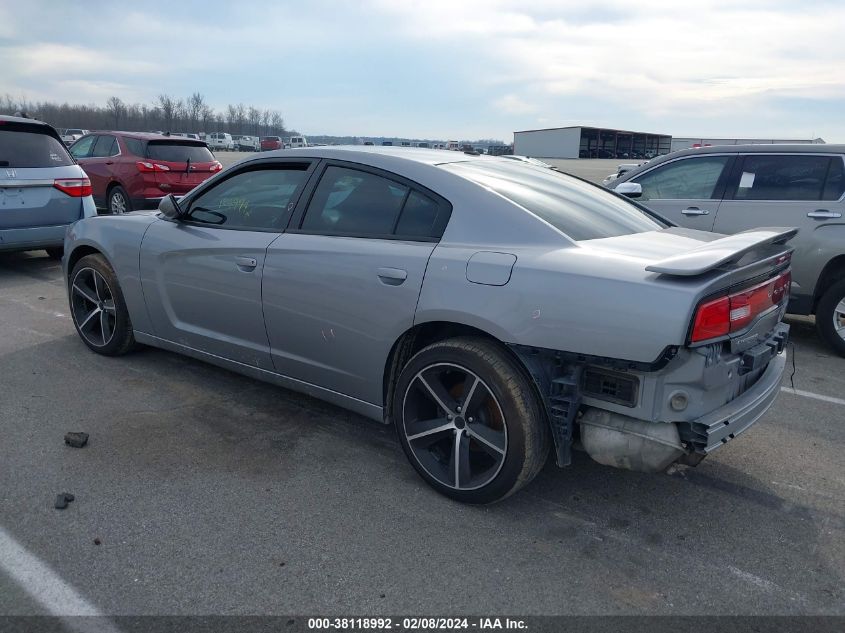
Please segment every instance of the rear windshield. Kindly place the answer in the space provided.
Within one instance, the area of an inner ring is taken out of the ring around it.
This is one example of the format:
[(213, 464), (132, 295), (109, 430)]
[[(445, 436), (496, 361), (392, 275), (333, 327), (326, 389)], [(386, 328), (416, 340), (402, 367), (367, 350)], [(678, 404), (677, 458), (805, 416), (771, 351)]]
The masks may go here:
[(188, 158), (194, 163), (214, 162), (215, 158), (204, 144), (176, 143), (164, 141), (150, 141), (147, 146), (146, 153), (147, 158), (164, 161), (175, 162), (187, 162)]
[(656, 230), (666, 226), (640, 208), (625, 199), (598, 186), (559, 173), (548, 169), (519, 164), (515, 161), (477, 162), (446, 163), (442, 167), (494, 191), (546, 221), (572, 239), (578, 241), (604, 238)]
[(265, 137), (265, 140), (272, 141), (279, 141), (280, 139), (280, 137), (275, 136), (271, 136), (269, 137)]
[(63, 143), (58, 139), (49, 134), (49, 129), (44, 126), (5, 122), (0, 125), (0, 167), (23, 168), (55, 167), (73, 165), (73, 161)]

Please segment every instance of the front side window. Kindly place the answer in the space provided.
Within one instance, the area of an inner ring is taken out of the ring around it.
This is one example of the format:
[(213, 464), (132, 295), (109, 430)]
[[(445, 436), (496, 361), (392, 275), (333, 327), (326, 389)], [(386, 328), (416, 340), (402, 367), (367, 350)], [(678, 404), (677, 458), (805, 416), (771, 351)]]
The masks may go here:
[(822, 198), (831, 158), (827, 156), (797, 155), (747, 155), (744, 160), (740, 177), (734, 198), (742, 200), (818, 200)]
[(661, 229), (666, 227), (643, 209), (603, 188), (552, 170), (540, 169), (514, 161), (469, 161), (445, 164), (440, 167), (466, 178), (500, 195), (547, 222), (575, 241), (612, 237)]
[(226, 179), (200, 195), (190, 204), (189, 219), (194, 222), (234, 229), (284, 231), (290, 215), (289, 207), (306, 179), (307, 165), (286, 168), (266, 169), (256, 169), (238, 173)]
[(408, 187), (383, 177), (368, 172), (336, 166), (329, 166), (325, 171), (314, 193), (301, 226), (302, 230), (316, 233), (379, 236), (393, 235), (395, 225), (408, 193)]
[(721, 174), (731, 158), (730, 156), (703, 156), (679, 160), (668, 163), (632, 180), (642, 185), (642, 195), (640, 200), (682, 199), (704, 200), (713, 198)]
[(89, 157), (92, 149), (97, 138), (96, 136), (86, 136), (74, 143), (70, 148), (70, 153), (74, 158), (79, 159)]

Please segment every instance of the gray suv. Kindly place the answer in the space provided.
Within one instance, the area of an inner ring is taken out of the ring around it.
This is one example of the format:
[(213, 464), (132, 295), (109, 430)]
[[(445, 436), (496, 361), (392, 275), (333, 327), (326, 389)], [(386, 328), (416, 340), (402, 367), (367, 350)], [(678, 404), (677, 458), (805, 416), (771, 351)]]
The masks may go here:
[(64, 239), (67, 226), (82, 218), (96, 215), (89, 178), (70, 155), (55, 129), (46, 123), (32, 119), (0, 115), (0, 252), (45, 249), (52, 258), (62, 257)]
[(679, 151), (659, 158), (628, 172), (612, 183), (612, 188), (639, 201), (680, 226), (728, 234), (765, 226), (794, 226), (800, 230), (790, 243), (795, 247), (793, 262), (793, 281), (789, 312), (802, 315), (815, 314), (819, 335), (840, 354), (845, 355), (845, 183), (845, 145), (754, 145), (718, 146)]

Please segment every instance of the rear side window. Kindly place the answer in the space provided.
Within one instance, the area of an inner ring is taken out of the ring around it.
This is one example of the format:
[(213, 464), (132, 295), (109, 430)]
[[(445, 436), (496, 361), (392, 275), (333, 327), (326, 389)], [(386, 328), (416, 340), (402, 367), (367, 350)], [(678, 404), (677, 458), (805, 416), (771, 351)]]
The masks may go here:
[(442, 215), (446, 211), (436, 201), (413, 190), (409, 195), (401, 213), (395, 232), (397, 236), (420, 237), (440, 237), (443, 229), (439, 225), (444, 224)]
[(744, 158), (739, 181), (734, 198), (741, 200), (818, 200), (822, 199), (831, 158), (827, 156), (797, 155), (749, 155)]
[(170, 162), (176, 162), (185, 163), (189, 157), (192, 163), (197, 163), (214, 162), (214, 157), (204, 144), (175, 143), (164, 141), (150, 141), (147, 146), (146, 151), (146, 157), (151, 159)]
[(42, 126), (8, 122), (0, 124), (0, 167), (25, 168), (54, 167), (72, 165), (73, 160), (62, 142), (49, 134), (49, 129)]
[(547, 222), (575, 241), (612, 237), (655, 230), (666, 227), (645, 211), (627, 200), (600, 187), (554, 171), (508, 161), (472, 161), (447, 164), (440, 166), (499, 194)]
[(712, 199), (720, 177), (731, 156), (702, 156), (670, 162), (632, 180), (642, 185), (641, 201), (668, 199)]
[(312, 197), (301, 228), (307, 231), (330, 234), (381, 236), (391, 235), (410, 188), (391, 180), (368, 172), (330, 165), (325, 171)]
[(123, 140), (128, 151), (130, 153), (135, 156), (140, 157), (145, 157), (145, 150), (143, 141), (138, 139), (130, 138), (124, 138)]
[(283, 231), (290, 217), (289, 205), (307, 177), (307, 165), (282, 169), (256, 169), (238, 173), (216, 184), (192, 201), (189, 212), (191, 221), (228, 228), (248, 230)]
[(822, 198), (824, 200), (838, 200), (845, 192), (845, 169), (843, 166), (843, 161), (841, 157), (834, 157), (831, 161), (825, 184), (824, 192)]

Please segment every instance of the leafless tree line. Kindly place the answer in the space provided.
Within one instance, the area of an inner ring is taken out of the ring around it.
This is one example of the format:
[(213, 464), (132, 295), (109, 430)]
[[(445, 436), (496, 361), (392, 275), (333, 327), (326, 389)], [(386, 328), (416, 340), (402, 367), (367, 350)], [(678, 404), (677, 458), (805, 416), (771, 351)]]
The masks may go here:
[(160, 94), (151, 104), (127, 103), (117, 96), (110, 97), (104, 106), (46, 102), (32, 102), (25, 99), (16, 99), (7, 94), (0, 101), (0, 114), (12, 114), (21, 111), (59, 128), (78, 128), (96, 130), (108, 129), (130, 131), (211, 132), (219, 131), (243, 135), (278, 135), (297, 134), (292, 130), (286, 130), (282, 116), (277, 110), (261, 109), (241, 103), (228, 105), (224, 111), (217, 112), (207, 104), (203, 95), (196, 91), (184, 100), (167, 94)]

